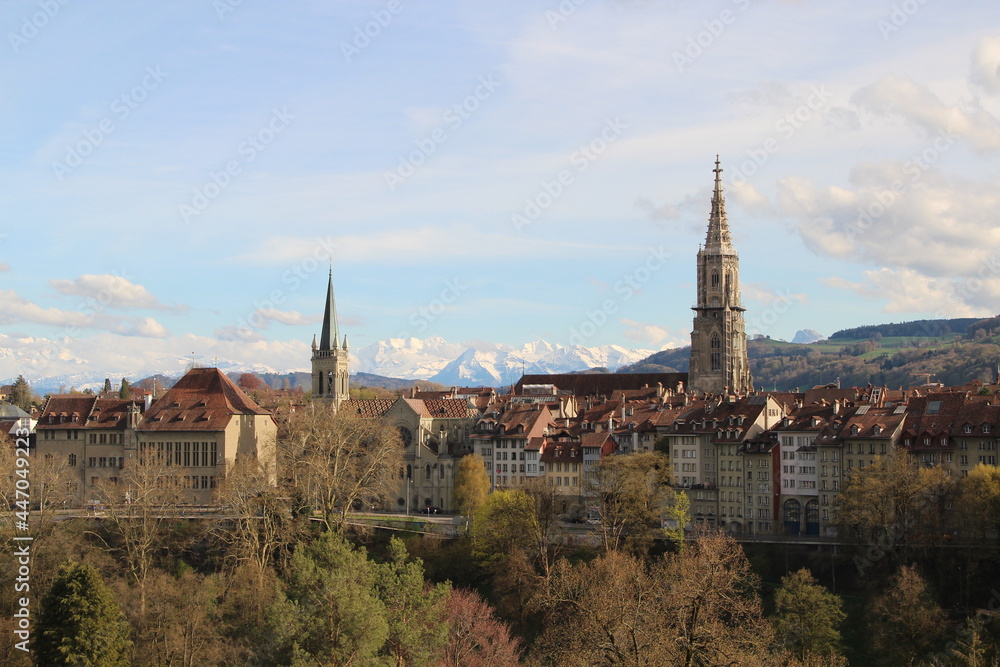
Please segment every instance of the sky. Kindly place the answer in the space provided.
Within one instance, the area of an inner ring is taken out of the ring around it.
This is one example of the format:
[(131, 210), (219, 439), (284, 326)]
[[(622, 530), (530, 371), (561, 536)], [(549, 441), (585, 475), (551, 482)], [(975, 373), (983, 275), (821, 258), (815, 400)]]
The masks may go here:
[(819, 3), (770, 0), (537, 0), (408, 2), (404, 0), (100, 2), (5, 2), (0, 34), (0, 378), (34, 378), (88, 371), (122, 374), (222, 359), (284, 371), (308, 368), (309, 344), (319, 329), (328, 275), (332, 269), (341, 327), (354, 349), (395, 337), (517, 344), (533, 341), (661, 349), (688, 344), (694, 299), (695, 254), (704, 240), (717, 155), (721, 161), (729, 222), (739, 254), (748, 333), (790, 339), (803, 327), (827, 334), (852, 326), (926, 318), (991, 316), (1000, 310), (1000, 230), (996, 223), (1000, 182), (1000, 4), (993, 1), (868, 0)]

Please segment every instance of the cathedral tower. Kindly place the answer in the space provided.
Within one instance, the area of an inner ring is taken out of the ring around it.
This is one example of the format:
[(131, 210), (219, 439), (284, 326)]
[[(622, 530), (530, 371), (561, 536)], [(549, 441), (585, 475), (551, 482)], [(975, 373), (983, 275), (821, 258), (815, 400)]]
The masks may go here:
[(348, 342), (345, 334), (341, 347), (340, 343), (331, 269), (320, 338), (318, 344), (315, 335), (312, 344), (312, 399), (331, 401), (337, 406), (349, 398), (349, 371)]
[(699, 249), (697, 257), (697, 302), (691, 336), (691, 352), (689, 376), (689, 386), (696, 391), (711, 393), (746, 393), (752, 390), (747, 351), (745, 326), (739, 286), (739, 259), (731, 239), (722, 191), (720, 163), (717, 156), (715, 172), (715, 184), (705, 246)]

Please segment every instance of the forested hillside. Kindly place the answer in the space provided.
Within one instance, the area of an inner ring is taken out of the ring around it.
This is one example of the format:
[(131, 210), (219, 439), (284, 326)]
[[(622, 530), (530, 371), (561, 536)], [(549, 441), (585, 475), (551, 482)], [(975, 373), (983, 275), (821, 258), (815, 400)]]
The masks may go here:
[[(993, 318), (982, 320), (962, 318), (950, 320), (929, 320), (906, 323), (869, 326), (836, 332), (829, 339), (810, 344), (796, 344), (764, 338), (748, 341), (748, 352), (754, 384), (768, 390), (791, 390), (839, 381), (842, 386), (884, 385), (894, 388), (934, 382), (957, 386), (973, 380), (993, 382), (1000, 359), (1000, 320)], [(659, 352), (636, 364), (623, 368), (621, 372), (683, 372), (688, 370), (690, 347), (685, 347)]]

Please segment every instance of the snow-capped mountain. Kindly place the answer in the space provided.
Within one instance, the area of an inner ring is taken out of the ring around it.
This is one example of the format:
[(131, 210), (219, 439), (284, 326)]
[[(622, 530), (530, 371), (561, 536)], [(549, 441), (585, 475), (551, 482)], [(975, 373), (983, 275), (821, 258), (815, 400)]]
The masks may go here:
[(352, 360), (352, 370), (405, 379), (427, 379), (444, 385), (478, 385), (497, 386), (515, 383), (523, 373), (564, 373), (596, 367), (606, 367), (612, 370), (642, 360), (656, 350), (633, 350), (614, 345), (596, 347), (564, 346), (539, 340), (516, 347), (482, 341), (473, 341), (464, 345), (449, 343), (440, 338), (432, 338), (425, 341), (410, 338), (405, 340), (395, 339), (379, 342), (358, 351)]
[(816, 342), (827, 338), (820, 333), (812, 329), (802, 329), (797, 331), (792, 341), (793, 343), (806, 344)]

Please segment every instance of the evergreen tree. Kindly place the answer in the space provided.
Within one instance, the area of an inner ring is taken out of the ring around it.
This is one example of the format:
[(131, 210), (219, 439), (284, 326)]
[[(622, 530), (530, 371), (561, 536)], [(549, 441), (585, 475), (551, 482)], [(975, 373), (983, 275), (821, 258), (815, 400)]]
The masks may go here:
[(407, 563), (408, 555), (404, 542), (394, 537), (389, 544), (390, 562), (375, 565), (375, 590), (385, 606), (389, 632), (386, 647), (397, 665), (426, 666), (439, 665), (448, 640), (448, 624), (444, 621), (450, 588), (450, 584), (440, 584), (433, 586), (425, 584), (423, 564), (419, 558)]
[(111, 382), (109, 378), (106, 378), (104, 385), (104, 391), (107, 392), (111, 392), (112, 390), (112, 386)]
[(127, 379), (123, 378), (121, 384), (119, 392), (119, 398), (127, 400), (131, 398), (132, 391), (131, 390), (131, 386)]
[(47, 667), (66, 665), (89, 667), (129, 666), (130, 628), (117, 602), (95, 568), (89, 564), (67, 563), (61, 567), (49, 591), (42, 600), (34, 651), (35, 664)]
[(841, 637), (839, 629), (846, 616), (842, 609), (842, 599), (828, 591), (816, 581), (809, 570), (803, 568), (782, 578), (782, 585), (775, 593), (776, 616), (772, 619), (779, 639), (785, 647), (803, 660), (810, 654), (817, 655), (838, 654), (841, 649)]
[(334, 531), (328, 531), (311, 544), (296, 550), (291, 559), (287, 577), (287, 590), (268, 611), (271, 640), (262, 650), (270, 655), (263, 656), (264, 664), (323, 665), (374, 664), (389, 635), (389, 627), (385, 605), (375, 592), (373, 565), (362, 550), (354, 550), (344, 538)]
[(17, 379), (13, 383), (9, 397), (9, 402), (18, 407), (26, 412), (30, 413), (32, 402), (33, 392), (29, 384), (22, 375), (18, 375)]

